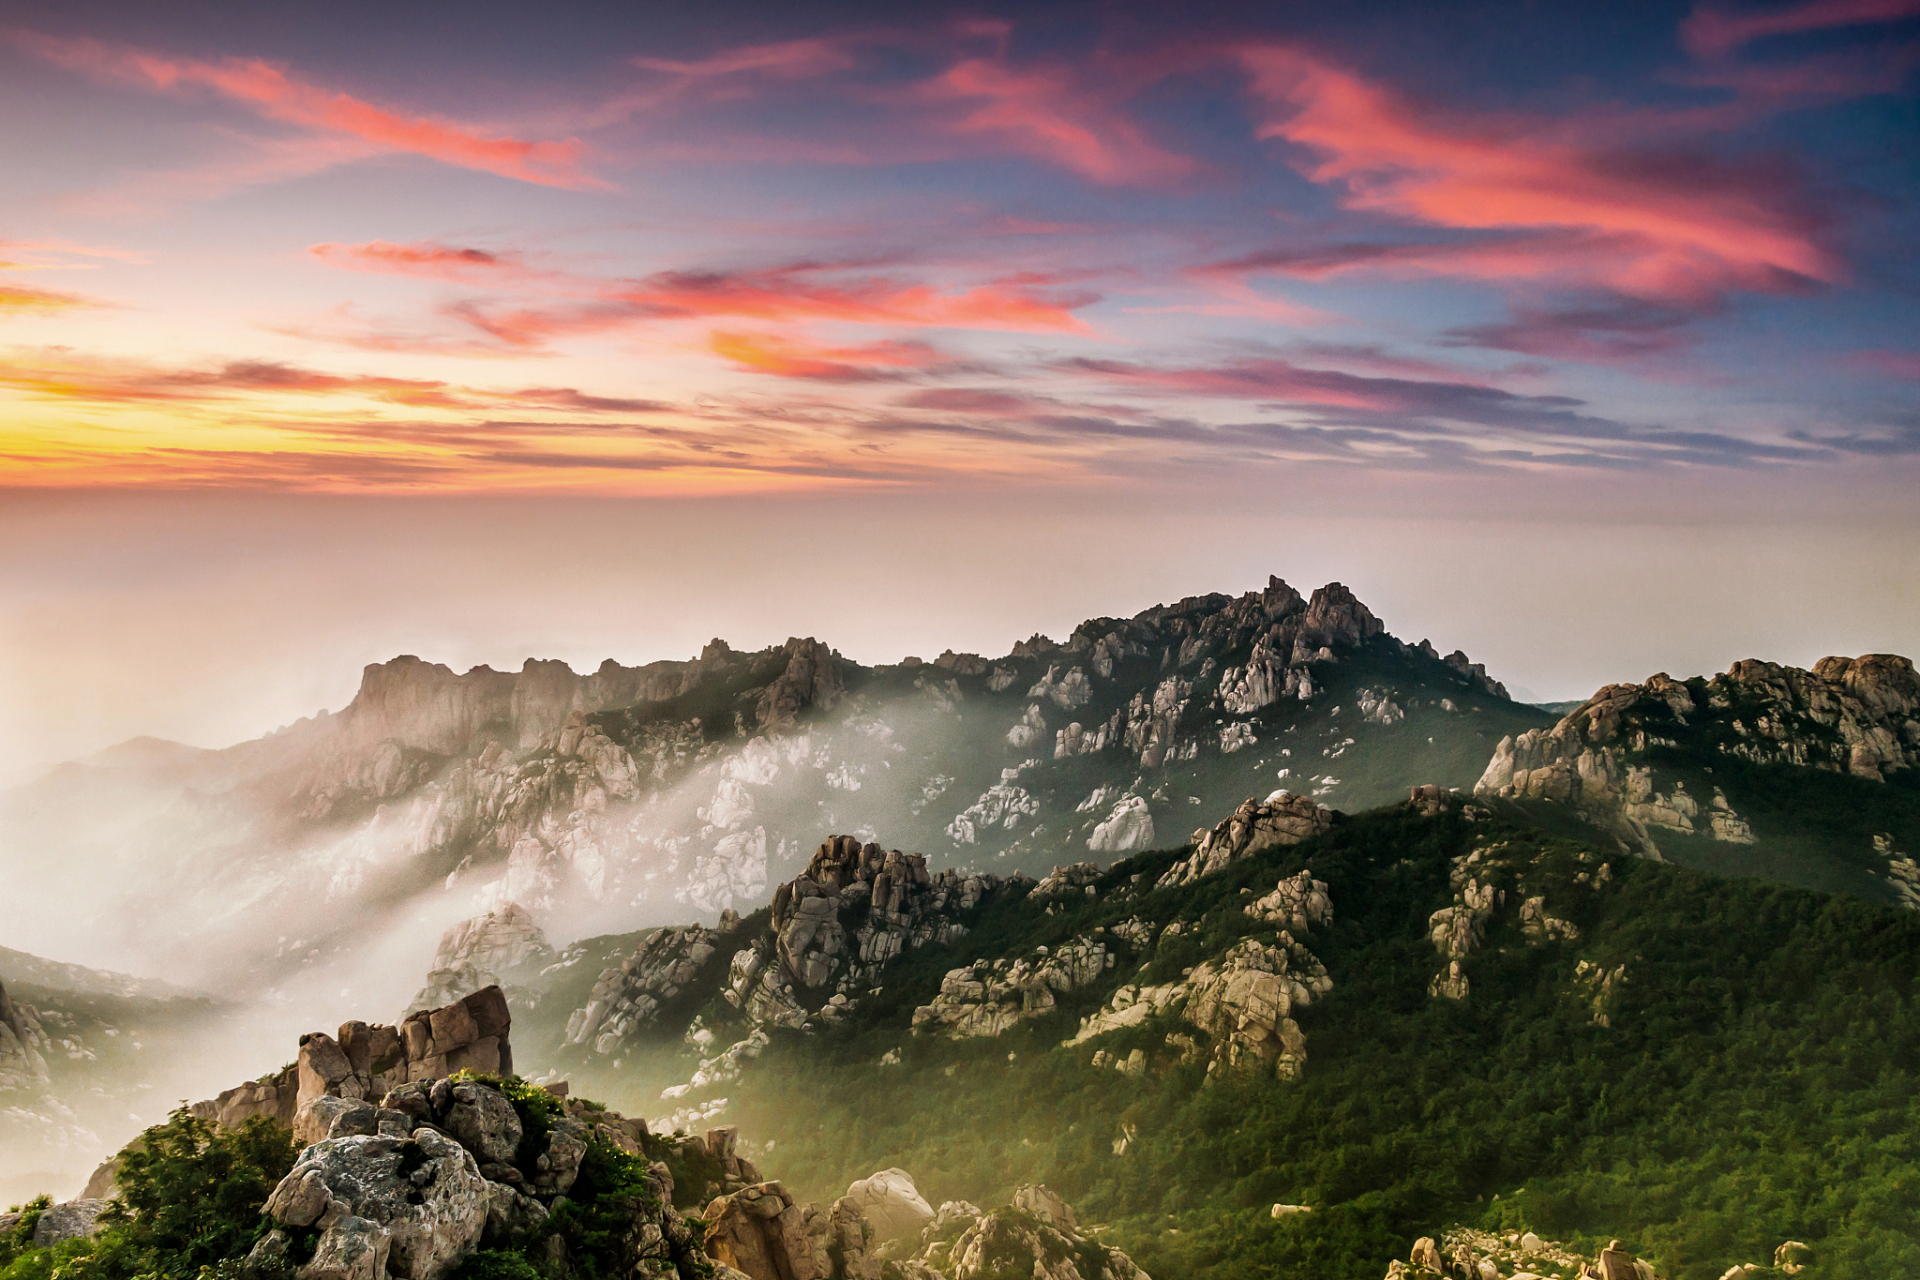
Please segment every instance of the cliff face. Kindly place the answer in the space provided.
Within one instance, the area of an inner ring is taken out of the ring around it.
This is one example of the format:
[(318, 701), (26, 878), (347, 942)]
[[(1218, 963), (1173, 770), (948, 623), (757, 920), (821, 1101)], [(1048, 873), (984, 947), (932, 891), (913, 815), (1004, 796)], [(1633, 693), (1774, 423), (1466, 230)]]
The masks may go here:
[[(1900, 890), (1905, 859), (1899, 848), (1912, 839), (1900, 816), (1920, 762), (1920, 682), (1909, 659), (1891, 654), (1825, 658), (1807, 670), (1756, 660), (1741, 661), (1714, 678), (1678, 681), (1659, 673), (1642, 684), (1608, 685), (1551, 728), (1532, 730), (1502, 741), (1474, 791), (1483, 797), (1547, 801), (1571, 806), (1647, 856), (1662, 857), (1662, 841), (1695, 837), (1730, 846), (1768, 845), (1770, 839), (1849, 839), (1872, 873)], [(1887, 803), (1871, 806), (1884, 830), (1849, 831), (1850, 822), (1809, 815), (1807, 832), (1796, 831), (1790, 812), (1756, 828), (1752, 808), (1792, 810), (1777, 798), (1800, 770), (1896, 786)]]

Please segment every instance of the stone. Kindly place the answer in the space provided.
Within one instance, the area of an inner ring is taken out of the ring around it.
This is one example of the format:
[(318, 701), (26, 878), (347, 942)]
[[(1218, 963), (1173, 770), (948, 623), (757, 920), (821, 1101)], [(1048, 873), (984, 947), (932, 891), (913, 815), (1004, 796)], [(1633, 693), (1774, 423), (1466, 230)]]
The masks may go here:
[(844, 1198), (858, 1207), (872, 1227), (878, 1240), (883, 1241), (917, 1236), (934, 1217), (934, 1210), (919, 1193), (910, 1174), (896, 1166), (851, 1183)]
[(1029, 1213), (1068, 1234), (1077, 1232), (1077, 1223), (1072, 1208), (1059, 1196), (1043, 1185), (1027, 1185), (1017, 1189), (1012, 1199), (1012, 1207)]
[[(829, 1280), (832, 1274), (830, 1257), (818, 1256), (806, 1228), (809, 1216), (778, 1182), (766, 1182), (714, 1199), (703, 1213), (708, 1224), (702, 1245), (708, 1258), (741, 1271), (752, 1280)], [(825, 1236), (827, 1224), (822, 1220), (820, 1234)]]
[(1055, 948), (1041, 948), (1016, 959), (982, 960), (969, 967), (948, 971), (932, 1003), (915, 1009), (911, 1024), (916, 1034), (940, 1033), (956, 1039), (996, 1036), (1025, 1019), (1042, 1016), (1057, 1007), (1057, 996), (1076, 991), (1099, 980), (1117, 961), (1104, 942), (1081, 937)]
[(487, 1211), (481, 1244), (491, 1247), (505, 1245), (533, 1233), (546, 1223), (549, 1212), (541, 1202), (510, 1185), (490, 1180), (487, 1186)]
[(995, 1280), (999, 1277), (1032, 1275), (1038, 1280), (1151, 1280), (1126, 1254), (1080, 1235), (1072, 1208), (1044, 1186), (1019, 1187), (1010, 1206), (987, 1214), (963, 1202), (944, 1203), (922, 1238), (926, 1242), (914, 1259), (896, 1265), (899, 1275), (916, 1280)]
[(1742, 661), (1704, 683), (1704, 700), (1688, 685), (1659, 672), (1642, 684), (1607, 685), (1554, 726), (1503, 739), (1474, 790), (1480, 796), (1546, 800), (1570, 805), (1653, 857), (1659, 854), (1655, 830), (1700, 834), (1731, 844), (1753, 843), (1753, 830), (1719, 791), (1705, 807), (1676, 783), (1662, 791), (1651, 767), (1633, 764), (1633, 754), (1673, 742), (1674, 729), (1713, 720), (1720, 729), (1718, 750), (1754, 763), (1823, 768), (1874, 780), (1913, 766), (1920, 757), (1920, 681), (1910, 660), (1895, 654), (1823, 659), (1810, 671), (1754, 660)]
[(455, 1084), (452, 1091), (452, 1104), (445, 1115), (441, 1126), (481, 1162), (511, 1163), (522, 1140), (523, 1126), (511, 1102), (497, 1090), (474, 1082), (463, 1081)]
[(296, 1113), (291, 1127), (295, 1137), (303, 1143), (314, 1143), (333, 1137), (374, 1134), (378, 1127), (378, 1109), (367, 1101), (322, 1094), (304, 1102)]
[(1596, 1261), (1599, 1280), (1639, 1280), (1633, 1255), (1624, 1249), (1621, 1241), (1615, 1239), (1605, 1248), (1601, 1250)]
[(375, 1222), (348, 1214), (337, 1219), (318, 1240), (311, 1260), (295, 1271), (296, 1280), (384, 1280), (391, 1262), (392, 1234)]
[(1326, 882), (1314, 879), (1309, 872), (1303, 870), (1294, 876), (1280, 881), (1273, 892), (1246, 906), (1243, 911), (1248, 915), (1286, 929), (1297, 937), (1309, 933), (1313, 925), (1326, 923), (1332, 919), (1332, 908)]
[(549, 1132), (545, 1149), (536, 1159), (535, 1188), (539, 1193), (549, 1195), (566, 1193), (576, 1179), (587, 1149), (585, 1139), (589, 1126), (574, 1117), (562, 1117), (554, 1122)]
[(1155, 826), (1147, 801), (1135, 794), (1117, 802), (1106, 820), (1097, 824), (1087, 843), (1089, 851), (1117, 854), (1131, 853), (1151, 848), (1155, 839)]
[(402, 1280), (442, 1280), (480, 1239), (488, 1221), (493, 1196), (472, 1155), (451, 1138), (424, 1127), (405, 1139), (365, 1136), (330, 1138), (304, 1148), (292, 1169), (270, 1195), (263, 1212), (278, 1223), (291, 1227), (320, 1226), (323, 1233), (312, 1267), (325, 1267), (321, 1272), (302, 1269), (301, 1280), (363, 1274), (356, 1268), (371, 1267), (373, 1277), (381, 1273), (375, 1261), (385, 1249), (385, 1267)]
[(101, 1228), (97, 1221), (111, 1202), (104, 1199), (78, 1199), (49, 1207), (41, 1212), (32, 1237), (33, 1247), (47, 1247), (65, 1240), (92, 1236)]
[(47, 1089), (51, 1082), (45, 1055), (51, 1046), (32, 1008), (14, 1002), (0, 984), (0, 1091), (38, 1092)]

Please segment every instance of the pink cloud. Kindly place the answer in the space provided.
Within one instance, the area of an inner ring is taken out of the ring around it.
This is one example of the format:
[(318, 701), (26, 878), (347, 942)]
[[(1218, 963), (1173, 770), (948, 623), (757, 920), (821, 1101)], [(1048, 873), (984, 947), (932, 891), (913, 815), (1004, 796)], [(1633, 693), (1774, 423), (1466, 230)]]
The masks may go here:
[[(1298, 49), (1264, 44), (1239, 51), (1255, 96), (1268, 110), (1257, 135), (1300, 148), (1295, 166), (1313, 181), (1339, 187), (1344, 205), (1418, 225), (1503, 235), (1475, 244), (1382, 249), (1378, 261), (1385, 269), (1426, 270), (1486, 277), (1556, 277), (1650, 299), (1704, 306), (1731, 289), (1781, 293), (1843, 278), (1845, 266), (1818, 241), (1816, 220), (1790, 207), (1791, 183), (1776, 172), (1723, 165), (1697, 155), (1635, 152), (1619, 144), (1612, 123), (1601, 127), (1604, 142), (1586, 136), (1583, 121), (1450, 113), (1419, 105)], [(1323, 272), (1358, 268), (1352, 260), (1322, 264)]]
[(900, 402), (907, 407), (939, 411), (1002, 416), (1033, 412), (1036, 402), (1030, 398), (1010, 393), (974, 388), (935, 388), (915, 393)]
[(1698, 58), (1713, 59), (1723, 57), (1738, 47), (1766, 37), (1848, 27), (1884, 24), (1920, 16), (1920, 0), (1806, 0), (1798, 5), (1733, 12), (1715, 5), (1701, 5), (1680, 25), (1681, 44)]
[(428, 242), (401, 244), (384, 241), (375, 241), (358, 244), (321, 243), (311, 246), (308, 252), (326, 264), (344, 269), (467, 282), (498, 276), (505, 271), (520, 271), (520, 255)]
[(912, 96), (920, 102), (958, 111), (936, 118), (939, 127), (952, 132), (989, 137), (1013, 151), (1058, 165), (1100, 184), (1163, 184), (1191, 175), (1199, 167), (1192, 159), (1155, 145), (1112, 97), (1116, 80), (1124, 93), (1127, 78), (1097, 63), (1088, 70), (1061, 65), (1016, 67), (1000, 56), (963, 59), (914, 89)]
[(770, 322), (811, 321), (1042, 333), (1090, 333), (1089, 327), (1073, 313), (1099, 299), (1085, 288), (1057, 287), (1059, 277), (1020, 273), (957, 291), (864, 272), (865, 263), (805, 262), (735, 271), (666, 271), (635, 280), (525, 270), (518, 255), (422, 242), (404, 245), (378, 241), (360, 245), (317, 244), (311, 252), (323, 262), (352, 269), (462, 281), (488, 280), (495, 275), (530, 292), (530, 300), (505, 303), (471, 299), (450, 305), (446, 313), (485, 331), (507, 346), (529, 348), (561, 334), (603, 331), (643, 321), (732, 318)]
[(641, 57), (631, 59), (632, 65), (689, 83), (710, 81), (743, 75), (787, 79), (806, 79), (850, 70), (856, 65), (850, 47), (853, 42), (846, 38), (816, 37), (738, 47), (703, 59), (687, 60)]
[(56, 37), (17, 31), (11, 37), (18, 46), (57, 65), (102, 80), (163, 93), (196, 86), (253, 109), (266, 118), (320, 132), (353, 138), (385, 150), (414, 153), (455, 165), (537, 184), (573, 189), (605, 188), (579, 169), (586, 150), (580, 140), (540, 141), (485, 135), (455, 123), (383, 109), (345, 93), (328, 90), (302, 80), (283, 67), (255, 59), (228, 58), (216, 63), (174, 58), (90, 39)]
[(1920, 382), (1920, 351), (1866, 350), (1847, 354), (1843, 362), (1852, 367), (1866, 370), (1879, 375), (1900, 380)]

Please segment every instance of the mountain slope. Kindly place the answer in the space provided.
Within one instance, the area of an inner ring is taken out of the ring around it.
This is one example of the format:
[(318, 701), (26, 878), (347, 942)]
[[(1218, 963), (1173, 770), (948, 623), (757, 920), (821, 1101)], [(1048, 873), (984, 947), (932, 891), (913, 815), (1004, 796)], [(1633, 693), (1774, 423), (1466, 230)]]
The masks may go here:
[(214, 999), (148, 980), (53, 961), (0, 947), (0, 1149), (8, 1157), (0, 1173), (0, 1200), (16, 1200), (48, 1187), (71, 1185), (120, 1144), (114, 1140), (134, 1122), (156, 1121), (175, 1100), (172, 1090), (197, 1076), (200, 1058), (226, 1056), (208, 1049), (231, 1011)]
[[(801, 1195), (822, 1195), (878, 1167), (906, 1167), (930, 1197), (990, 1201), (1021, 1182), (1045, 1181), (1154, 1275), (1375, 1277), (1416, 1238), (1455, 1222), (1569, 1238), (1588, 1251), (1618, 1235), (1667, 1274), (1709, 1280), (1792, 1239), (1812, 1245), (1819, 1277), (1903, 1274), (1919, 1264), (1920, 1215), (1907, 1184), (1918, 1128), (1920, 918), (1851, 900), (1623, 857), (1546, 833), (1525, 816), (1426, 802), (1338, 820), (1325, 834), (1255, 850), (1200, 878), (1157, 887), (1185, 851), (1138, 855), (1063, 891), (1018, 882), (950, 916), (966, 932), (905, 953), (837, 1013), (822, 1004), (803, 1031), (762, 1023), (759, 1046), (668, 1102), (690, 1117), (710, 1098)], [(714, 997), (693, 1030), (738, 1023), (739, 1008)], [(946, 1017), (941, 1006), (1003, 1011), (994, 1017)], [(1271, 1204), (1308, 1204), (1312, 1212), (1275, 1220)], [(680, 1026), (660, 1027), (658, 1052), (669, 1053)], [(1278, 1009), (1258, 991), (1294, 989)], [(850, 940), (862, 904), (841, 914)]]
[[(747, 655), (716, 641), (694, 660), (576, 674), (560, 663), (530, 661), (521, 672), (453, 671), (409, 656), (370, 667), (351, 706), (220, 752), (133, 747), (62, 769), (5, 805), (12, 831), (43, 855), (25, 863), (31, 891), (0, 907), (0, 923), (17, 939), (114, 938), (113, 963), (185, 977), (244, 969), (266, 986), (337, 970), (402, 937), (428, 938), (475, 911), (515, 903), (580, 935), (751, 905), (800, 868), (820, 829), (880, 833), (965, 865), (1037, 872), (1069, 858), (1114, 855), (1183, 839), (1197, 817), (1281, 785), (1359, 808), (1426, 781), (1468, 787), (1499, 738), (1547, 723), (1546, 715), (1517, 703), (1464, 656), (1401, 643), (1346, 589), (1335, 583), (1304, 597), (1275, 578), (1262, 592), (1196, 597), (1126, 618), (1085, 622), (1062, 645), (1036, 636), (997, 660), (948, 653), (933, 662), (864, 668), (811, 639)], [(30, 900), (73, 902), (72, 921), (28, 910)], [(157, 899), (174, 905), (160, 917), (143, 906)]]
[(1750, 659), (1717, 676), (1677, 682), (1662, 673), (1639, 685), (1609, 685), (1549, 729), (1532, 730), (1502, 742), (1474, 791), (1479, 795), (1569, 808), (1643, 854), (1709, 870), (1748, 875), (1920, 908), (1920, 748), (1920, 677), (1905, 657), (1825, 658), (1810, 671)]

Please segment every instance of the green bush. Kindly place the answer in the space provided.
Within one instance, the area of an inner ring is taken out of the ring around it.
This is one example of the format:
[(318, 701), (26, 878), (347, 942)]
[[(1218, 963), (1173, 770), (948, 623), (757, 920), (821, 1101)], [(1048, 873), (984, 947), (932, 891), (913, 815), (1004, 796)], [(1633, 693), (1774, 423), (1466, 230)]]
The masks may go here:
[(496, 1249), (482, 1249), (472, 1253), (453, 1271), (452, 1280), (544, 1280), (540, 1272), (519, 1252)]
[(186, 1278), (245, 1255), (270, 1224), (260, 1214), (268, 1195), (292, 1167), (298, 1148), (289, 1131), (264, 1117), (254, 1117), (237, 1129), (223, 1129), (180, 1108), (164, 1124), (148, 1129), (126, 1153), (118, 1177), (119, 1194), (102, 1217), (103, 1229), (91, 1238), (65, 1241), (51, 1248), (18, 1250), (0, 1273), (8, 1280), (130, 1280), (134, 1277)]

